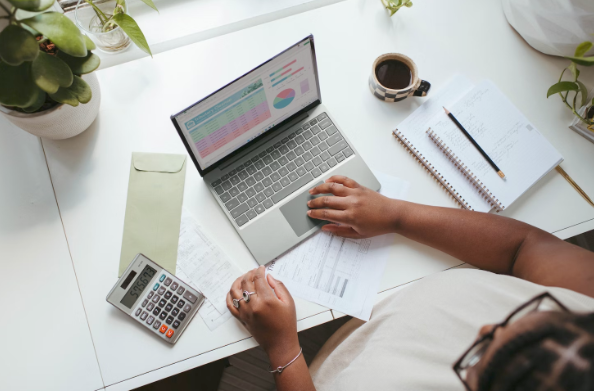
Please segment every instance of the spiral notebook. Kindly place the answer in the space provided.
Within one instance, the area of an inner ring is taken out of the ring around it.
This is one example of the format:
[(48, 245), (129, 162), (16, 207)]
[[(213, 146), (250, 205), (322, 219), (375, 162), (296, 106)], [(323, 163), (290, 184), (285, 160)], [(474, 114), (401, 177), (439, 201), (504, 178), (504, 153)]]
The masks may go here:
[[(402, 122), (392, 133), (398, 140), (452, 196), (463, 208), (484, 212), (494, 209), (500, 211), (508, 207), (545, 175), (563, 161), (563, 157), (536, 128), (493, 83), (487, 80), (475, 86), (465, 77), (457, 76)], [(484, 158), (445, 114), (443, 107), (448, 108), (483, 149), (505, 174), (505, 179), (500, 178)]]

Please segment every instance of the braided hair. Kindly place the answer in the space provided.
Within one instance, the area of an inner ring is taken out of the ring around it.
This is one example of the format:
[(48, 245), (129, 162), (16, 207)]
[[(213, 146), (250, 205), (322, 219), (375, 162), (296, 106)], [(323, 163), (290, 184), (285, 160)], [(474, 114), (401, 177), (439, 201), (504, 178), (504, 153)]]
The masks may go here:
[(577, 314), (567, 313), (561, 317), (520, 335), (511, 340), (497, 350), (479, 377), (478, 386), (478, 391), (594, 391), (594, 313), (586, 314)]

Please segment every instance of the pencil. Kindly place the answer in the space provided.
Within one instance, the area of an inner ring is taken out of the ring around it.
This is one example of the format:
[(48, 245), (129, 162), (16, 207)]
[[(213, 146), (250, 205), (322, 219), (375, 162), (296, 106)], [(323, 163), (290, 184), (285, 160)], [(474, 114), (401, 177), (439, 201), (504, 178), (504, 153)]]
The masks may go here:
[(473, 138), (465, 129), (454, 116), (453, 114), (448, 111), (445, 107), (443, 107), (445, 111), (448, 116), (456, 125), (462, 132), (466, 137), (475, 147), (487, 161), (497, 173), (501, 178), (505, 178), (505, 175), (492, 160)]

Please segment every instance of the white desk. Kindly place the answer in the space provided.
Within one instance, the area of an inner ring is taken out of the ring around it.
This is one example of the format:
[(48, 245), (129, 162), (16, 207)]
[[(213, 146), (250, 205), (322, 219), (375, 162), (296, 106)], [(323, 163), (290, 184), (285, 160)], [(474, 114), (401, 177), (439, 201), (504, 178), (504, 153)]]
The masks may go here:
[[(454, 206), (452, 201), (390, 135), (390, 131), (423, 101), (419, 97), (395, 104), (381, 102), (371, 95), (366, 84), (373, 60), (384, 52), (403, 52), (416, 60), (421, 76), (438, 89), (457, 71), (477, 81), (489, 76), (567, 158), (563, 166), (587, 192), (594, 195), (594, 183), (589, 169), (594, 166), (594, 146), (566, 128), (571, 115), (557, 99), (546, 99), (546, 92), (567, 62), (535, 53), (506, 23), (498, 0), (448, 2), (425, 0), (389, 19), (377, 0), (351, 0), (174, 50), (97, 72), (104, 96), (99, 117), (89, 130), (77, 137), (63, 141), (43, 141), (105, 385), (108, 390), (130, 389), (254, 346), (244, 329), (232, 320), (211, 334), (198, 317), (174, 348), (161, 343), (104, 301), (106, 294), (117, 279), (131, 151), (186, 153), (168, 117), (312, 32), (315, 36), (323, 100), (371, 167), (412, 182), (409, 200), (433, 205)], [(564, 237), (572, 226), (572, 235), (592, 228), (594, 210), (557, 174), (551, 173), (503, 214), (527, 222)], [(189, 164), (183, 203), (245, 272), (255, 266), (255, 262), (207, 190), (195, 169)], [(456, 259), (399, 237), (395, 239), (381, 286), (381, 292), (461, 263)], [(299, 300), (297, 308), (300, 330), (332, 319), (328, 309)]]
[(3, 306), (1, 319), (3, 334), (0, 344), (0, 389), (18, 391), (57, 390), (91, 390), (104, 389), (83, 307), (44, 156), (39, 139), (15, 127), (4, 118), (0, 116), (0, 182), (2, 186), (0, 193), (0, 265), (2, 269), (2, 281), (0, 288)]

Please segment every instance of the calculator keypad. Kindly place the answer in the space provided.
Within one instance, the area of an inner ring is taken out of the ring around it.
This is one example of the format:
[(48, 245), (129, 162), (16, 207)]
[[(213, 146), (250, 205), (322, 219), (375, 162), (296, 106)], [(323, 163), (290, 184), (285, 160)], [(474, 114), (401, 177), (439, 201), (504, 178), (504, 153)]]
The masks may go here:
[(169, 277), (163, 272), (153, 287), (147, 294), (134, 314), (137, 317), (147, 325), (158, 331), (168, 339), (172, 338), (176, 330), (181, 327), (183, 322), (194, 307), (191, 305), (197, 303), (197, 296), (191, 292), (182, 287), (180, 283), (176, 282), (174, 277)]

